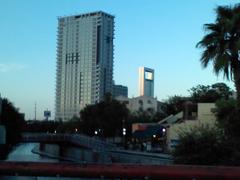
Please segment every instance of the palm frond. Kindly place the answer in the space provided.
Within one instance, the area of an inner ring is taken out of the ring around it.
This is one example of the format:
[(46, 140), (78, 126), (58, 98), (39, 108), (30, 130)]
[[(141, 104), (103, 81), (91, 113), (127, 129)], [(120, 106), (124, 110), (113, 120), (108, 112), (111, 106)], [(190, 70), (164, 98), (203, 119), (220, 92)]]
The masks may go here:
[(223, 73), (223, 77), (227, 79), (228, 81), (229, 79), (229, 66), (230, 58), (228, 54), (224, 54), (222, 55), (218, 54), (214, 61), (213, 65), (214, 67), (213, 66), (214, 73), (218, 76), (221, 71)]
[(202, 55), (200, 60), (203, 67), (204, 68), (206, 68), (211, 60), (215, 59), (216, 54), (217, 56), (216, 50), (217, 52), (216, 47), (212, 46), (208, 46), (210, 47), (207, 47), (205, 51), (203, 51)]
[(217, 20), (217, 21), (227, 19), (231, 19), (233, 15), (233, 12), (231, 6), (219, 6), (216, 8)]
[(207, 34), (202, 38), (202, 40), (197, 43), (196, 48), (203, 48), (203, 51), (201, 55), (200, 62), (205, 69), (211, 61), (213, 65), (213, 71), (217, 76), (221, 73), (223, 73), (223, 77), (229, 80), (235, 78), (233, 73), (236, 68), (238, 69), (240, 65), (240, 3), (233, 6), (221, 6), (217, 7), (216, 11), (217, 15), (215, 23), (205, 24), (204, 29)]

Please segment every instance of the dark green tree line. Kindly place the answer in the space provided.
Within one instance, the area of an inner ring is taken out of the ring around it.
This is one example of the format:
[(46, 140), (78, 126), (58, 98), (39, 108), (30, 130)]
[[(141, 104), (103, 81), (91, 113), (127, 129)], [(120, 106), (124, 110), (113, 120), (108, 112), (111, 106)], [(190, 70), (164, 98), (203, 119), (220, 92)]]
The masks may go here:
[(128, 126), (129, 126), (128, 121), (128, 114), (129, 114), (128, 110), (125, 105), (113, 99), (109, 96), (107, 96), (104, 101), (94, 105), (89, 105), (84, 108), (80, 113), (81, 119), (81, 128), (82, 132), (89, 135), (93, 135), (96, 130), (98, 131), (98, 135), (101, 135), (105, 137), (110, 137), (117, 136), (122, 134), (122, 128)]
[(4, 98), (3, 100), (2, 98), (2, 107), (1, 120), (1, 124), (5, 126), (6, 130), (6, 143), (10, 144), (14, 144), (18, 142), (21, 137), (21, 134), (22, 128), (24, 124), (24, 118), (23, 114), (19, 113), (18, 109), (15, 107), (14, 106), (8, 99)]

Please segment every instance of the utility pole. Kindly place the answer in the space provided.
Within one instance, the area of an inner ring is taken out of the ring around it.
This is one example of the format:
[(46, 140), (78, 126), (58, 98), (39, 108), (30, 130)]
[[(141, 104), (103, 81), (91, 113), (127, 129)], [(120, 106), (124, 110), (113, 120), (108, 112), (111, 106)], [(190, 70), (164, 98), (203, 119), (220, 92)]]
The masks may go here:
[(34, 115), (35, 119), (34, 117), (35, 121), (36, 121), (36, 117), (37, 105), (35, 101), (34, 111), (35, 117)]

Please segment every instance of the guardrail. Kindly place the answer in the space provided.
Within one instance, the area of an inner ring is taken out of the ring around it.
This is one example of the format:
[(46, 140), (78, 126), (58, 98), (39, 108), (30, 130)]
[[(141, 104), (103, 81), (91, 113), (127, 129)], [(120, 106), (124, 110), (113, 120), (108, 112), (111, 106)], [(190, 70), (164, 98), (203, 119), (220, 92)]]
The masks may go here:
[(205, 166), (189, 166), (173, 165), (169, 166), (153, 165), (135, 165), (113, 164), (81, 164), (59, 163), (45, 163), (23, 162), (0, 162), (0, 176), (38, 176), (75, 177), (99, 178), (103, 179), (108, 178), (123, 178), (128, 179), (137, 178), (150, 179), (154, 178), (161, 179), (171, 179), (175, 180), (178, 179), (201, 180), (201, 179), (208, 180), (216, 179), (220, 180), (227, 179), (240, 179), (240, 167), (227, 167)]

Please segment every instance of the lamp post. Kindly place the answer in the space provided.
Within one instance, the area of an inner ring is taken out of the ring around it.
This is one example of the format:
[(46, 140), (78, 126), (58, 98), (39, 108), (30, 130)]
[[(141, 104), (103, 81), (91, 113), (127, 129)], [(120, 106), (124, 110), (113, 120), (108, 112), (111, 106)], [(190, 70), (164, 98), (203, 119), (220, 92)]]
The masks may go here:
[(166, 147), (166, 135), (167, 131), (166, 133), (166, 128), (162, 128), (162, 137), (164, 138), (163, 143), (163, 151), (165, 151)]

